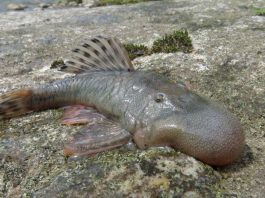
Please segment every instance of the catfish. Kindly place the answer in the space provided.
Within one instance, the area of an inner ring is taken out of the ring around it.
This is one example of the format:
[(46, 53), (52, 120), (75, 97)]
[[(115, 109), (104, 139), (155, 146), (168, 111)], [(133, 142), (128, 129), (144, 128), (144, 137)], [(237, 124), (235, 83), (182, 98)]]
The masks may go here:
[(194, 92), (183, 83), (179, 82), (172, 82), (169, 78), (151, 71), (140, 71), (135, 69), (130, 60), (127, 52), (118, 39), (98, 36), (86, 41), (72, 50), (72, 57), (59, 67), (60, 71), (75, 74), (70, 77), (33, 88), (28, 88), (9, 92), (0, 96), (0, 119), (9, 119), (31, 112), (66, 107), (61, 123), (70, 125), (83, 124), (84, 126), (64, 148), (64, 155), (69, 156), (88, 156), (119, 147), (126, 144), (131, 140), (141, 149), (157, 146), (168, 146), (182, 152), (210, 165), (220, 166), (227, 165), (235, 161), (240, 155), (245, 144), (245, 137), (239, 120), (230, 112), (220, 105)]

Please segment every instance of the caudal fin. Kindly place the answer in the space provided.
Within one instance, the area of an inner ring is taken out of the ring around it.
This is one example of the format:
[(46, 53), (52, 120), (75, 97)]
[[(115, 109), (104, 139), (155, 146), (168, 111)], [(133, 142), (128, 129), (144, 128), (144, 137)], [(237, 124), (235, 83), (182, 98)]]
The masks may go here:
[(32, 95), (32, 90), (28, 89), (23, 89), (25, 90), (20, 90), (11, 92), (0, 96), (0, 120), (19, 116), (23, 114), (27, 113), (31, 111), (30, 103)]

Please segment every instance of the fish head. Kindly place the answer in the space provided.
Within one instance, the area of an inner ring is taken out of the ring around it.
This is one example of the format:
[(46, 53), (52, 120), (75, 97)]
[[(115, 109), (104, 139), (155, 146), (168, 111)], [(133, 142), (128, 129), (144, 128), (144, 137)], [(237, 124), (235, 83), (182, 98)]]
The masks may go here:
[(156, 114), (156, 116), (149, 125), (149, 127), (138, 130), (135, 137), (137, 145), (143, 148), (153, 146), (169, 146), (211, 165), (216, 165), (220, 166), (230, 164), (238, 158), (244, 146), (245, 142), (244, 134), (239, 120), (230, 112), (218, 104), (200, 96), (184, 86), (177, 85), (177, 90), (175, 95), (174, 93), (174, 89), (157, 93), (154, 100), (159, 104), (156, 110), (157, 113), (153, 112), (149, 114)]

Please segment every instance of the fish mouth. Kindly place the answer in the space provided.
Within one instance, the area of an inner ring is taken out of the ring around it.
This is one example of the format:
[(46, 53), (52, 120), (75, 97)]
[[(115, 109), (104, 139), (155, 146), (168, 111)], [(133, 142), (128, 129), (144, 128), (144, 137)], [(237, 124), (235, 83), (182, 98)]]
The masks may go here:
[(165, 145), (170, 146), (184, 153), (192, 156), (210, 165), (214, 165), (221, 166), (229, 164), (235, 161), (239, 156), (242, 151), (245, 144), (245, 139), (242, 127), (238, 119), (233, 114), (216, 104), (212, 103), (204, 107), (190, 112), (173, 114), (159, 119), (153, 124), (151, 129), (152, 133), (151, 132), (148, 138), (148, 145)]

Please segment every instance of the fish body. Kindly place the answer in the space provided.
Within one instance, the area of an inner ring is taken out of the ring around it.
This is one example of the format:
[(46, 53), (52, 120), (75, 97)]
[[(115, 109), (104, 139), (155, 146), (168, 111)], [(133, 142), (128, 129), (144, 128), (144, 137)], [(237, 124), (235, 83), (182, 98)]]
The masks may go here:
[(117, 39), (112, 39), (97, 37), (72, 50), (74, 54), (73, 59), (62, 66), (60, 70), (73, 73), (77, 75), (34, 88), (12, 92), (2, 96), (0, 100), (0, 118), (11, 118), (29, 112), (74, 105), (80, 105), (93, 108), (94, 110), (88, 110), (81, 107), (70, 110), (65, 118), (65, 123), (87, 123), (92, 119), (104, 121), (93, 125), (87, 125), (73, 142), (66, 146), (64, 151), (66, 155), (88, 155), (115, 148), (128, 142), (132, 138), (138, 147), (142, 149), (154, 146), (170, 146), (211, 165), (226, 165), (238, 158), (244, 145), (244, 137), (240, 123), (236, 117), (219, 105), (193, 92), (183, 83), (176, 83), (163, 76), (150, 71), (138, 71), (133, 68), (126, 52)]

